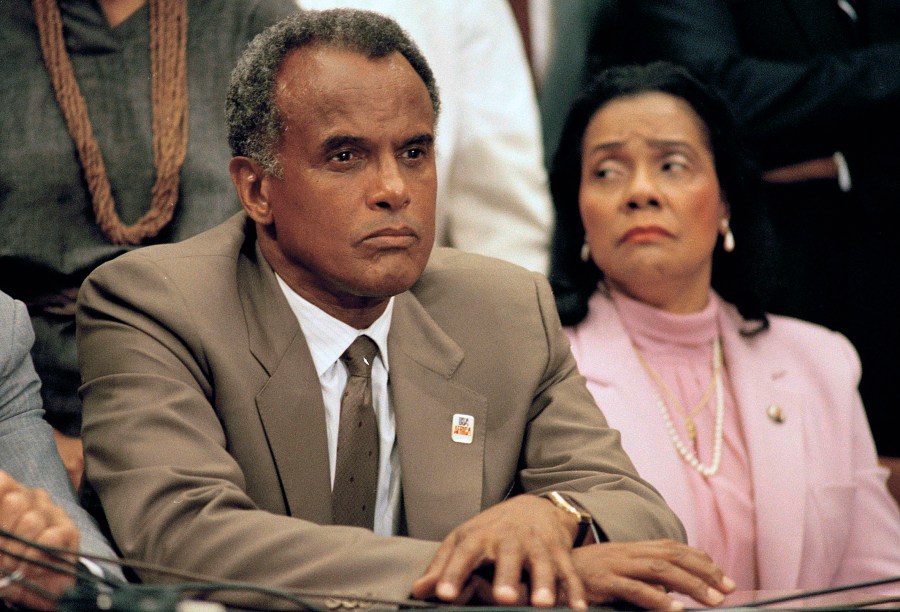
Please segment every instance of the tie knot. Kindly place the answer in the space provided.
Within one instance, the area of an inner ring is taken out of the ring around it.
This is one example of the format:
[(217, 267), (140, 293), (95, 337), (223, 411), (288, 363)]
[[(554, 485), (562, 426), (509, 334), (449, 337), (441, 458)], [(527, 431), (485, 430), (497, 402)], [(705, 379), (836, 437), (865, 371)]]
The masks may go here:
[(358, 336), (341, 357), (341, 359), (346, 365), (351, 376), (364, 377), (370, 377), (371, 369), (375, 355), (378, 353), (378, 348), (374, 341), (366, 335)]

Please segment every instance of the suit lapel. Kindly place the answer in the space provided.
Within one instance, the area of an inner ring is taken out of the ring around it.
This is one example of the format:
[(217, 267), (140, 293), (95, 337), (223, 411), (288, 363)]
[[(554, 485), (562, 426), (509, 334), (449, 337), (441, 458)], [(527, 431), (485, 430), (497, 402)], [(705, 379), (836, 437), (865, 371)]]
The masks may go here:
[[(390, 368), (390, 389), (396, 421), (405, 515), (409, 536), (439, 541), (456, 526), (480, 511), (482, 503), (484, 450), (487, 420), (487, 398), (451, 380), (464, 357), (462, 349), (442, 331), (413, 295), (408, 292), (397, 296), (388, 340)], [(454, 414), (468, 415), (474, 419), (473, 441), (467, 444), (450, 440)]]
[(575, 347), (576, 352), (597, 356), (578, 360), (583, 375), (597, 387), (599, 407), (614, 428), (620, 422), (629, 424), (623, 437), (623, 446), (637, 468), (640, 475), (651, 483), (671, 506), (690, 510), (680, 512), (679, 516), (688, 534), (696, 533), (697, 528), (690, 488), (682, 465), (682, 461), (666, 431), (656, 403), (655, 386), (638, 359), (628, 334), (611, 300), (598, 294), (591, 303), (589, 328), (585, 331), (586, 337), (603, 339), (599, 354), (595, 353), (596, 347)]
[[(255, 245), (255, 240), (248, 239), (238, 269), (238, 284), (247, 327), (250, 350), (270, 377), (256, 398), (257, 407), (284, 493), (289, 515), (323, 524), (331, 523), (331, 492), (324, 404), (317, 375), (307, 344), (296, 319), (279, 287), (274, 273)], [(322, 469), (309, 469), (319, 465)]]
[(806, 41), (811, 53), (853, 48), (853, 38), (848, 16), (846, 25), (840, 21), (845, 18), (840, 14), (840, 10), (837, 6), (837, 0), (831, 0), (832, 5), (821, 0), (785, 0), (786, 9), (794, 16), (793, 22)]
[[(764, 332), (759, 339), (739, 336), (736, 311), (727, 306), (721, 315), (720, 325), (725, 360), (739, 412), (749, 459), (754, 492), (756, 519), (757, 559), (766, 561), (758, 564), (759, 580), (768, 588), (788, 588), (796, 583), (802, 557), (805, 494), (805, 457), (802, 440), (802, 397), (793, 388), (790, 364), (785, 363), (779, 352), (768, 352), (765, 334), (773, 332)], [(783, 423), (777, 423), (769, 414), (771, 406), (780, 408), (785, 417)], [(783, 525), (795, 525), (796, 529), (785, 529)]]

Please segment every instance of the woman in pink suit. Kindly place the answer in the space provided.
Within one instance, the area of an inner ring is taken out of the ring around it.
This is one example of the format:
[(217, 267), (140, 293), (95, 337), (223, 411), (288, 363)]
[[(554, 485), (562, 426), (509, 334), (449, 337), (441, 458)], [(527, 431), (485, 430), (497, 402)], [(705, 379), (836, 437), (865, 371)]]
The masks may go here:
[[(759, 254), (741, 250), (741, 237), (756, 229), (750, 169), (741, 154), (727, 109), (717, 96), (679, 67), (661, 63), (610, 69), (598, 76), (571, 110), (550, 180), (558, 214), (552, 278), (561, 316), (586, 383), (612, 426), (621, 430), (624, 446), (642, 476), (655, 485), (684, 522), (690, 544), (705, 549), (741, 589), (785, 590), (819, 588), (900, 575), (900, 512), (885, 487), (886, 471), (879, 466), (857, 388), (861, 373), (856, 351), (842, 335), (799, 320), (765, 314), (755, 294), (753, 268)], [(896, 595), (900, 589), (896, 582), (880, 589)]]

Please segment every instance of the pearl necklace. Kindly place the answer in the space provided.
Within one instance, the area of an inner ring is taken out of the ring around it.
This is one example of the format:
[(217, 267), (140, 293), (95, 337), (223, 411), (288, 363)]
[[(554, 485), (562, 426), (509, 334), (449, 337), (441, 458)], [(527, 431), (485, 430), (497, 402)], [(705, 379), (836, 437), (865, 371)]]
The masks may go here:
[[(724, 433), (724, 392), (722, 376), (722, 370), (723, 360), (720, 339), (716, 335), (713, 345), (713, 375), (716, 398), (716, 410), (714, 432), (714, 442), (712, 462), (708, 465), (701, 463), (695, 452), (688, 448), (679, 435), (672, 421), (669, 410), (658, 392), (654, 391), (656, 399), (657, 408), (663, 418), (666, 430), (680, 456), (693, 468), (705, 477), (710, 477), (717, 473), (720, 466)], [(638, 351), (639, 360), (652, 378), (661, 380)]]

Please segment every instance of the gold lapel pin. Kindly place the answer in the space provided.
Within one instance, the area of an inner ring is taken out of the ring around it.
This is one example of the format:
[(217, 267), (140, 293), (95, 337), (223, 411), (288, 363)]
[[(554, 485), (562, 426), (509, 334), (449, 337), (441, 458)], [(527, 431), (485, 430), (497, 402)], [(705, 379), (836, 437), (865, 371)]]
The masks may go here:
[(774, 422), (778, 424), (782, 424), (785, 420), (785, 416), (784, 412), (781, 407), (774, 404), (772, 404), (767, 407), (766, 412), (767, 416)]

